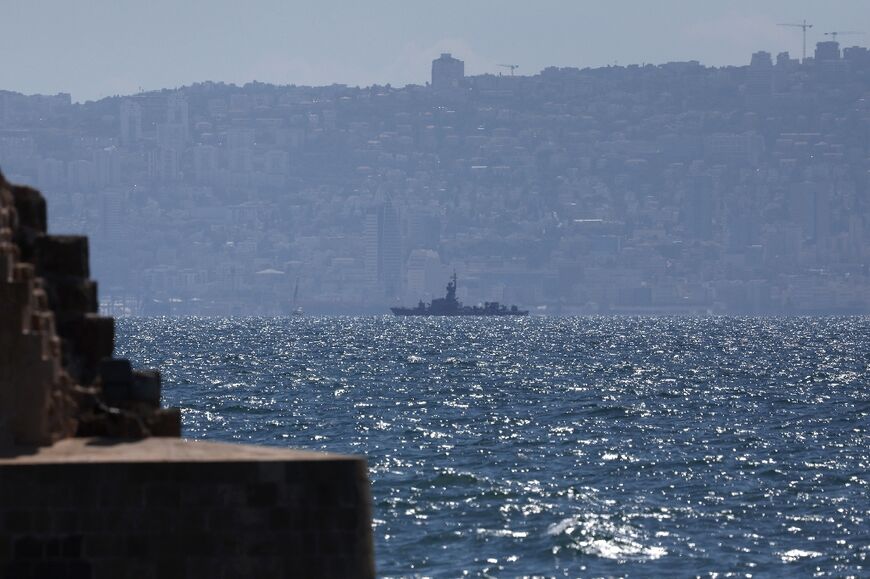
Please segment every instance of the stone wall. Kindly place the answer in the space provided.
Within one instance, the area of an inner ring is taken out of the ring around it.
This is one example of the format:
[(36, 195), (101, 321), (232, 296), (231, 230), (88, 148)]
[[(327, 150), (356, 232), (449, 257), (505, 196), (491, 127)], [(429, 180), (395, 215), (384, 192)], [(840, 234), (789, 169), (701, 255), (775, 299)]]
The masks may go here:
[(97, 283), (89, 278), (88, 241), (86, 237), (49, 235), (47, 231), (47, 209), (44, 197), (36, 189), (8, 184), (0, 173), (0, 444), (46, 444), (70, 436), (118, 436), (122, 437), (175, 436), (180, 435), (180, 415), (176, 409), (160, 409), (160, 376), (155, 371), (134, 371), (126, 360), (112, 360), (114, 345), (114, 319), (98, 315)]
[(0, 518), (4, 531), (0, 535), (0, 576), (22, 579), (41, 578), (121, 579), (323, 577), (350, 578), (375, 576), (366, 463), (359, 458), (258, 447), (154, 438), (131, 443), (79, 438), (0, 460)]
[(0, 174), (0, 578), (162, 579), (181, 578), (374, 577), (374, 562), (367, 472), (365, 459), (271, 448), (181, 441), (179, 410), (160, 408), (160, 373), (134, 370), (127, 360), (113, 359), (114, 320), (97, 314), (97, 283), (90, 279), (86, 237), (47, 235), (45, 201), (37, 190), (8, 184)]

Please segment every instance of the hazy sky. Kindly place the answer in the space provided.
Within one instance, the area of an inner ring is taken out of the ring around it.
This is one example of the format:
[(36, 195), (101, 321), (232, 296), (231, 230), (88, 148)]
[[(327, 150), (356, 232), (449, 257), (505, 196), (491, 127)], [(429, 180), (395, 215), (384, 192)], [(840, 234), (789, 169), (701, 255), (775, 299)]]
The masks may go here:
[[(269, 0), (2, 0), (3, 31), (0, 35), (0, 88), (28, 93), (71, 92), (75, 101), (176, 86), (207, 80), (243, 83), (249, 81), (321, 85), (336, 82), (353, 85), (422, 83), (428, 80), (430, 61), (443, 51), (465, 60), (467, 75), (499, 71), (498, 64), (519, 64), (518, 74), (533, 74), (550, 65), (578, 67), (696, 59), (707, 65), (746, 64), (754, 50), (785, 51), (800, 56), (801, 30), (777, 27), (778, 22), (797, 22), (805, 18), (816, 26), (808, 33), (808, 52), (830, 30), (870, 31), (870, 1), (866, 0), (697, 0), (524, 0), (444, 0), (421, 2), (410, 0), (305, 1)], [(839, 39), (846, 45), (870, 43), (870, 35), (853, 35)]]

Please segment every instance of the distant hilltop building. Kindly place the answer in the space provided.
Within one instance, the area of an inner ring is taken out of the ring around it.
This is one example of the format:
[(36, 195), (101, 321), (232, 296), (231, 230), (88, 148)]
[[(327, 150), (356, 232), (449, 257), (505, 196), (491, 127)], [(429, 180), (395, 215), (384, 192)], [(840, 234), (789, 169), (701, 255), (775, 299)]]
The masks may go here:
[(432, 87), (436, 89), (446, 89), (457, 88), (461, 85), (464, 78), (464, 61), (452, 57), (451, 53), (442, 53), (438, 59), (433, 60), (432, 64), (431, 81)]
[(772, 67), (773, 65), (772, 57), (770, 53), (765, 51), (759, 51), (752, 54), (750, 66), (756, 68), (765, 68)]
[(823, 42), (818, 42), (815, 51), (815, 61), (837, 61), (841, 58), (839, 42), (833, 41), (825, 41)]

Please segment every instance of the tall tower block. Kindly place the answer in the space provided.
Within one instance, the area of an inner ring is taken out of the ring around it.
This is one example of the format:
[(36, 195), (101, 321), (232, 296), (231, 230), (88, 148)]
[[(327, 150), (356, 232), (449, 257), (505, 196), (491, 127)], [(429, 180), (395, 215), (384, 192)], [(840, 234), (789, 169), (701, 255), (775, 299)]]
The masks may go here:
[(464, 62), (455, 58), (449, 53), (442, 53), (440, 57), (432, 61), (431, 80), (431, 84), (434, 89), (446, 89), (459, 88), (464, 78)]

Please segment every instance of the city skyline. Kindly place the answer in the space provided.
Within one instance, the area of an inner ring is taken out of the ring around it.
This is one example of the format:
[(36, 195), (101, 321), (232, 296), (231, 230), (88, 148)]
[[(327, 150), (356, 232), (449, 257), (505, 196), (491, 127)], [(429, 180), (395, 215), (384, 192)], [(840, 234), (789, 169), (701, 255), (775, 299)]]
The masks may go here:
[[(808, 33), (808, 46), (827, 38), (823, 33), (845, 29), (870, 32), (870, 5), (852, 0), (822, 6), (817, 3), (772, 1), (759, 6), (742, 0), (716, 5), (670, 0), (640, 7), (629, 2), (604, 5), (557, 1), (533, 5), (516, 2), (439, 3), (438, 7), (415, 6), (389, 1), (300, 6), (265, 0), (243, 7), (230, 2), (211, 2), (206, 10), (198, 3), (153, 2), (146, 5), (98, 0), (83, 7), (55, 1), (14, 4), (8, 8), (9, 22), (40, 22), (40, 39), (34, 43), (29, 26), (11, 26), (0, 41), (0, 53), (6, 69), (4, 89), (29, 94), (70, 93), (76, 102), (210, 81), (244, 84), (251, 81), (316, 86), (338, 83), (353, 86), (422, 84), (427, 80), (426, 65), (444, 51), (462, 55), (469, 75), (509, 72), (502, 64), (518, 64), (517, 74), (532, 75), (549, 66), (591, 67), (696, 60), (707, 66), (737, 65), (754, 50), (801, 54), (801, 31), (776, 25), (805, 19), (815, 25)], [(860, 35), (841, 37), (844, 46), (864, 41)]]
[(586, 69), (549, 67), (535, 76), (465, 75), (465, 62), (445, 52), (431, 62), (429, 86), (357, 88), (339, 85), (316, 87), (210, 83), (73, 105), (69, 95), (29, 96), (0, 91), (0, 163), (10, 180), (38, 185), (53, 204), (50, 219), (56, 231), (86, 232), (94, 238), (94, 269), (102, 281), (100, 298), (113, 313), (271, 314), (284, 312), (296, 291), (307, 312), (371, 312), (440, 295), (450, 269), (463, 277), (457, 296), (463, 303), (517, 303), (543, 313), (754, 313), (863, 312), (867, 310), (867, 132), (870, 50), (819, 42), (804, 62), (785, 53), (753, 52), (742, 67), (712, 68), (690, 61), (654, 65)]

